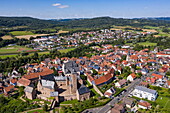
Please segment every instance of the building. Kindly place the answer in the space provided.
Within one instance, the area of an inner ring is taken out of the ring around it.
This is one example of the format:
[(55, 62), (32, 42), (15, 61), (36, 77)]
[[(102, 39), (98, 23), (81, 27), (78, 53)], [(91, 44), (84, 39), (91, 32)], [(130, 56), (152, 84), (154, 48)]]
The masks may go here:
[(87, 86), (81, 85), (79, 89), (77, 91), (77, 100), (83, 101), (89, 99), (90, 97), (90, 92), (89, 88), (85, 87)]
[(128, 108), (132, 108), (135, 104), (134, 100), (135, 102), (135, 99), (129, 98), (125, 98), (123, 101), (123, 102), (126, 106)]
[(49, 98), (51, 94), (51, 92), (56, 92), (57, 90), (57, 84), (53, 81), (46, 80), (42, 79), (41, 78), (38, 82), (37, 86), (37, 90), (39, 93), (38, 98), (45, 99), (46, 101), (48, 97)]
[(124, 79), (120, 80), (120, 81), (115, 83), (115, 86), (119, 88), (121, 88), (128, 82)]
[(35, 99), (36, 97), (36, 92), (35, 88), (30, 86), (26, 86), (26, 88), (24, 90), (26, 98), (30, 99), (31, 100)]
[(141, 86), (136, 86), (134, 90), (133, 90), (131, 94), (136, 97), (141, 98), (147, 99), (153, 101), (155, 101), (157, 97), (158, 94), (156, 90), (154, 90)]
[(127, 80), (131, 82), (135, 80), (136, 76), (136, 75), (137, 74), (134, 73), (130, 74), (127, 78)]
[(146, 101), (140, 100), (142, 101), (138, 102), (138, 107), (144, 109), (150, 109), (152, 107), (150, 103)]
[(125, 105), (123, 104), (115, 104), (113, 108), (111, 109), (111, 113), (124, 113), (125, 111)]

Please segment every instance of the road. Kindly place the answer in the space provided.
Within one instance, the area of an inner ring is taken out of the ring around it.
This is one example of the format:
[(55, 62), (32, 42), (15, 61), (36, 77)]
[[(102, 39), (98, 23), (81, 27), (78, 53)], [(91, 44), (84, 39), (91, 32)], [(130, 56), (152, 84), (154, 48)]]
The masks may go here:
[(86, 110), (82, 113), (104, 113), (108, 112), (111, 108), (111, 106), (112, 106), (120, 101), (124, 98), (125, 98), (131, 93), (135, 86), (139, 85), (140, 83), (146, 79), (146, 77), (150, 76), (151, 74), (155, 72), (155, 71), (148, 73), (147, 75), (143, 76), (139, 79), (137, 79), (130, 84), (129, 83), (129, 87), (127, 89), (126, 87), (126, 92), (125, 92), (122, 94), (118, 96), (113, 99), (108, 103), (104, 106), (100, 108), (98, 108), (96, 109), (97, 108)]

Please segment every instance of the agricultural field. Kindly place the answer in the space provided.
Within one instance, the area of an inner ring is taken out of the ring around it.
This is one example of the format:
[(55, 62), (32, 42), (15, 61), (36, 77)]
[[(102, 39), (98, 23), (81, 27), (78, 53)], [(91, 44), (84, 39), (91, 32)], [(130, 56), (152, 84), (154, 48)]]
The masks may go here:
[(9, 33), (13, 34), (12, 35), (16, 36), (29, 35), (33, 35), (35, 34), (30, 31), (13, 31)]
[(6, 35), (0, 38), (4, 39), (2, 40), (13, 39), (13, 37), (9, 35)]
[(19, 53), (23, 51), (34, 50), (31, 48), (27, 48), (23, 46), (10, 46), (6, 47), (0, 48), (0, 52), (1, 56), (3, 54), (7, 54), (14, 53), (12, 54), (16, 53)]

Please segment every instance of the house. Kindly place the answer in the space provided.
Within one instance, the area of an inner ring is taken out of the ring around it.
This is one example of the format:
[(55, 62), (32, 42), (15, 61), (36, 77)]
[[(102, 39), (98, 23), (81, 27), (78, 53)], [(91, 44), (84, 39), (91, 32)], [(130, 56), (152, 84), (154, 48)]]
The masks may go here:
[(111, 109), (111, 113), (124, 113), (125, 111), (125, 105), (123, 104), (115, 104), (113, 108)]
[(112, 95), (117, 91), (113, 88), (115, 87), (111, 87), (111, 88), (107, 90), (104, 94), (105, 97), (112, 98)]
[(24, 90), (26, 98), (30, 99), (31, 100), (35, 99), (36, 97), (36, 92), (35, 88), (30, 86), (26, 86)]
[(164, 77), (163, 76), (163, 75), (158, 74), (154, 73), (153, 72), (151, 76), (156, 78), (156, 80), (162, 81)]
[(151, 109), (152, 106), (151, 105), (149, 102), (141, 100), (142, 101), (138, 102), (138, 107), (144, 109)]
[(121, 88), (128, 82), (124, 79), (120, 80), (120, 81), (115, 83), (115, 86), (119, 88)]
[(136, 86), (135, 89), (130, 93), (134, 96), (140, 98), (149, 99), (147, 100), (155, 101), (157, 97), (158, 94), (156, 90), (154, 90), (141, 86)]
[(5, 91), (3, 91), (5, 95), (8, 95), (14, 92), (16, 89), (14, 86), (15, 85), (9, 85), (8, 87), (4, 87), (3, 90)]
[(130, 74), (127, 78), (127, 80), (131, 82), (134, 81), (135, 78), (137, 77), (135, 73)]
[(168, 79), (167, 82), (167, 87), (170, 88), (170, 81)]
[(17, 79), (16, 78), (12, 78), (11, 80), (10, 78), (10, 84), (16, 86), (17, 84)]
[(90, 92), (89, 88), (88, 88), (84, 85), (82, 84), (79, 89), (78, 89), (76, 93), (77, 93), (77, 100), (83, 101), (89, 99), (90, 97)]
[(127, 108), (131, 108), (135, 105), (134, 100), (135, 102), (135, 99), (129, 98), (125, 98), (123, 101), (123, 102)]

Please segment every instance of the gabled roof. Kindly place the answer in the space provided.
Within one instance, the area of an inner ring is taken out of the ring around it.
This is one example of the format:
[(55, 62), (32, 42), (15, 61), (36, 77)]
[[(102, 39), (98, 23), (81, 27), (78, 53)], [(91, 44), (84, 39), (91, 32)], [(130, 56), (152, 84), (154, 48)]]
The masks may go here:
[(152, 76), (156, 77), (156, 79), (162, 79), (163, 77), (163, 76), (158, 74), (152, 73)]
[(108, 81), (111, 79), (112, 79), (112, 75), (111, 74), (107, 74), (103, 76), (102, 76), (99, 78), (94, 80), (96, 85), (99, 85)]
[(150, 107), (152, 105), (146, 101), (140, 101), (142, 102), (138, 102), (138, 106), (139, 105), (146, 107)]
[(78, 93), (81, 95), (87, 93), (89, 93), (90, 92), (89, 87), (88, 89), (85, 85), (81, 85), (79, 89), (78, 88)]
[(23, 77), (19, 80), (18, 79), (18, 83), (24, 85), (22, 86), (26, 86), (30, 85), (31, 81)]
[(55, 83), (54, 81), (44, 80), (42, 78), (41, 82), (42, 86), (47, 88), (54, 89)]
[(158, 91), (154, 90), (141, 86), (136, 86), (135, 89), (136, 89), (146, 92), (153, 94), (158, 93), (156, 92)]
[(134, 73), (130, 74), (130, 77), (131, 75), (133, 79), (136, 78), (136, 74)]

